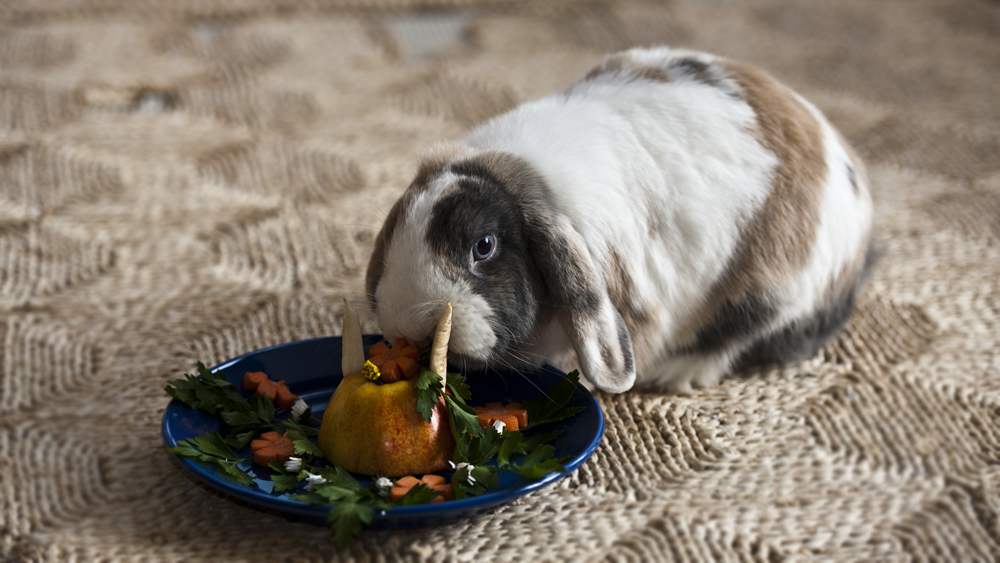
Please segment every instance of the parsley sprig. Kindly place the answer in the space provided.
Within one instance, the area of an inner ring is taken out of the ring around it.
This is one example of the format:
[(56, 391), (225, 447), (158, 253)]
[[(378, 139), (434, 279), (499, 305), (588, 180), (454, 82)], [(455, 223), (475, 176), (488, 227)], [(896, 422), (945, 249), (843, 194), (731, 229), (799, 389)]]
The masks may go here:
[[(555, 448), (548, 444), (563, 432), (535, 433), (538, 427), (567, 419), (582, 411), (583, 407), (567, 407), (579, 382), (579, 372), (575, 370), (552, 385), (548, 391), (526, 403), (529, 426), (524, 430), (498, 432), (492, 428), (483, 429), (474, 409), (465, 402), (472, 397), (464, 375), (448, 373), (446, 383), (449, 393), (444, 393), (440, 376), (421, 367), (415, 385), (418, 391), (417, 410), (426, 422), (430, 421), (433, 408), (443, 399), (447, 405), (451, 429), (457, 444), (451, 460), (458, 468), (450, 479), (456, 499), (482, 495), (487, 488), (499, 485), (498, 472), (510, 471), (531, 479), (541, 478), (550, 473), (564, 471), (566, 458), (555, 458)], [(486, 464), (496, 459), (496, 466)]]
[[(202, 440), (206, 436), (179, 441), (178, 447), (168, 450), (178, 455), (195, 458), (215, 466), (243, 483), (249, 476), (235, 465), (250, 458), (239, 458), (232, 452), (245, 449), (255, 437), (264, 432), (273, 430), (285, 436), (286, 432), (296, 445), (296, 451), (310, 449), (314, 452), (320, 451), (307, 437), (318, 435), (318, 429), (301, 423), (290, 417), (279, 420), (276, 416), (276, 409), (269, 397), (252, 395), (249, 400), (242, 396), (237, 386), (227, 381), (222, 371), (212, 373), (200, 361), (197, 366), (199, 376), (185, 373), (183, 379), (169, 381), (165, 388), (166, 393), (190, 407), (218, 415), (229, 431), (224, 438), (217, 432), (209, 433), (219, 437), (210, 441)], [(312, 418), (309, 410), (301, 417), (307, 421)]]
[(220, 469), (227, 475), (231, 476), (241, 483), (248, 485), (253, 484), (253, 478), (245, 471), (239, 468), (238, 464), (251, 459), (238, 457), (218, 432), (213, 431), (201, 436), (179, 441), (178, 446), (167, 450), (172, 453), (186, 457), (190, 457), (214, 466)]
[[(292, 496), (297, 500), (311, 504), (324, 505), (334, 505), (329, 514), (327, 521), (333, 533), (338, 549), (343, 549), (360, 533), (362, 525), (370, 523), (375, 510), (390, 510), (397, 507), (429, 503), (440, 494), (422, 484), (415, 485), (401, 498), (394, 501), (390, 499), (388, 489), (381, 489), (374, 485), (370, 488), (363, 487), (351, 474), (339, 467), (316, 467), (304, 466), (302, 471), (295, 476), (296, 483), (306, 479), (311, 474), (318, 475), (324, 479), (322, 483), (311, 486), (310, 490)], [(290, 475), (278, 464), (272, 464), (272, 468), (286, 476)]]

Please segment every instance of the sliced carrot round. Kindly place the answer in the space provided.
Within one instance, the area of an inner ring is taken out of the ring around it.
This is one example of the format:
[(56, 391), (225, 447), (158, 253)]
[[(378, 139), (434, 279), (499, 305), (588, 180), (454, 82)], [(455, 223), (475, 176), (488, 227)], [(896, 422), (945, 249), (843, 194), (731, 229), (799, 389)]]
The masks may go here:
[(294, 453), (295, 446), (290, 439), (272, 431), (262, 434), (260, 438), (251, 442), (251, 451), (253, 456), (254, 462), (265, 467), (271, 462), (286, 463)]
[(244, 388), (248, 391), (255, 391), (259, 386), (261, 382), (268, 379), (267, 374), (263, 372), (246, 372), (244, 376), (243, 383)]
[(515, 431), (527, 426), (527, 412), (520, 403), (511, 403), (505, 406), (499, 402), (491, 402), (481, 407), (474, 407), (481, 425), (485, 428), (492, 425), (498, 420), (503, 421), (508, 431)]
[(368, 350), (369, 358), (384, 354), (390, 352), (390, 347), (383, 342), (379, 342), (374, 345)]
[(383, 383), (390, 383), (404, 379), (409, 379), (415, 376), (419, 370), (417, 362), (420, 358), (419, 347), (415, 344), (410, 344), (404, 337), (395, 341), (391, 348), (384, 343), (380, 342), (369, 348), (370, 361), (381, 371)]
[(299, 397), (291, 392), (282, 380), (277, 383), (276, 395), (274, 399), (275, 404), (279, 407), (286, 410), (290, 410)]
[(514, 402), (506, 405), (505, 408), (509, 413), (517, 418), (520, 428), (528, 427), (528, 417), (526, 408), (520, 403)]
[(277, 382), (270, 380), (265, 372), (248, 372), (244, 374), (243, 385), (246, 390), (254, 392), (258, 396), (267, 395), (276, 406), (289, 411), (299, 397), (291, 392), (283, 380)]
[(405, 487), (409, 488), (420, 482), (420, 480), (412, 476), (405, 476), (396, 481), (394, 486), (398, 486)]
[(430, 504), (439, 503), (453, 498), (453, 493), (452, 486), (445, 481), (444, 477), (432, 474), (425, 475), (419, 480), (412, 476), (406, 476), (398, 480), (390, 490), (390, 499), (396, 501), (404, 497), (413, 487), (419, 483), (426, 485), (427, 487), (440, 493)]

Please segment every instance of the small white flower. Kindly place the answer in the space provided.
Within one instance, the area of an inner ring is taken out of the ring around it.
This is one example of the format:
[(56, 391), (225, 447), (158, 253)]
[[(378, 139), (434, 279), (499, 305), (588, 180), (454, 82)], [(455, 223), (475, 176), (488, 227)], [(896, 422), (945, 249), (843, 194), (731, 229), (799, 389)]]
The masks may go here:
[(454, 462), (449, 460), (449, 464), (450, 464), (453, 470), (458, 471), (467, 468), (467, 481), (470, 485), (474, 485), (476, 480), (472, 475), (472, 471), (475, 466), (471, 464), (465, 462), (461, 462), (456, 465)]
[(375, 484), (376, 488), (381, 489), (391, 488), (393, 486), (393, 482), (389, 479), (385, 477), (381, 477), (376, 480)]
[(302, 459), (294, 456), (289, 458), (289, 460), (284, 463), (285, 470), (294, 473), (298, 473), (301, 469), (302, 463)]
[(305, 401), (300, 398), (296, 400), (291, 409), (291, 415), (294, 420), (299, 421), (305, 412), (309, 407)]
[(305, 488), (307, 490), (311, 490), (314, 485), (320, 485), (326, 483), (326, 479), (319, 475), (308, 473), (306, 478), (307, 482)]
[(498, 419), (494, 423), (492, 426), (498, 435), (502, 435), (505, 429), (506, 429), (506, 425), (503, 421)]

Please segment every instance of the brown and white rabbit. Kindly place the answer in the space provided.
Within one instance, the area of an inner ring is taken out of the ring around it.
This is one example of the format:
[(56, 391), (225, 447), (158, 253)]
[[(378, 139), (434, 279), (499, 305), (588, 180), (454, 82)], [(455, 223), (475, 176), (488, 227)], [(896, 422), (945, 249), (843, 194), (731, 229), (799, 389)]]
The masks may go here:
[(739, 365), (807, 359), (844, 326), (871, 261), (872, 206), (863, 166), (849, 146), (814, 106), (758, 69), (703, 53), (660, 48), (633, 50), (610, 56), (572, 88), (517, 107), (475, 129), (462, 142), (440, 148), (424, 160), (414, 181), (392, 208), (376, 241), (367, 272), (366, 290), (385, 337), (419, 341), (429, 336), (446, 301), (454, 305), (451, 361), (467, 367), (553, 365), (566, 369), (578, 366), (590, 383), (603, 390), (620, 393), (636, 385), (680, 391), (712, 384)]

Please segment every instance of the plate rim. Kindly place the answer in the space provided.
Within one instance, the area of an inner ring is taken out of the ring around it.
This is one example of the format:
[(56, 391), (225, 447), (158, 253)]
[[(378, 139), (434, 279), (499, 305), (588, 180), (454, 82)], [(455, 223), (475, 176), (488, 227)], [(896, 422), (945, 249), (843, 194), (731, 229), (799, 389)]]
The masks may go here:
[[(584, 386), (580, 385), (575, 393), (583, 391), (583, 398), (596, 412), (598, 425), (594, 435), (580, 453), (574, 455), (564, 464), (565, 470), (515, 487), (503, 489), (473, 497), (439, 503), (396, 507), (389, 510), (375, 509), (372, 523), (365, 527), (377, 527), (376, 522), (391, 523), (419, 516), (445, 516), (452, 514), (458, 519), (495, 508), (545, 487), (569, 475), (591, 457), (601, 443), (605, 429), (605, 417), (596, 397)], [(254, 491), (232, 479), (220, 476), (210, 467), (193, 459), (168, 452), (169, 455), (199, 482), (212, 489), (253, 506), (277, 512), (284, 516), (291, 516), (307, 520), (325, 519), (333, 504), (323, 505), (308, 504), (290, 498), (284, 494), (278, 495), (261, 491)], [(340, 335), (331, 335), (282, 343), (254, 350), (224, 361), (208, 369), (213, 373), (227, 368), (249, 357), (277, 349), (329, 340), (341, 339)], [(171, 428), (171, 414), (181, 409), (196, 410), (171, 397), (164, 410), (161, 426), (161, 435), (167, 449), (175, 447), (178, 441)], [(562, 370), (546, 364), (541, 368), (561, 375), (567, 375)], [(384, 336), (378, 334), (364, 334), (363, 338)]]

